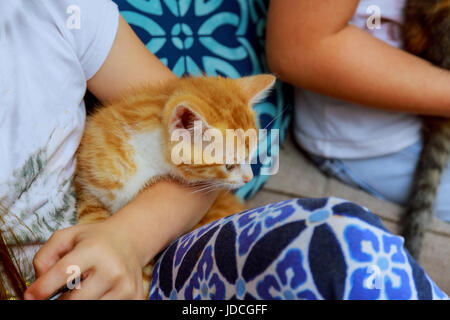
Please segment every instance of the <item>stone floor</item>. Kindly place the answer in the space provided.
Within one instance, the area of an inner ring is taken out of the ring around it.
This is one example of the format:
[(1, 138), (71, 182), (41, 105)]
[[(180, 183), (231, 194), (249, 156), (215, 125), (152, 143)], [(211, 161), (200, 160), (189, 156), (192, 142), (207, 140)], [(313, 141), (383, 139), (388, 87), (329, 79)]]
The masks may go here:
[[(280, 170), (276, 175), (272, 176), (262, 190), (249, 202), (250, 206), (254, 207), (293, 198), (300, 198), (307, 197), (316, 198), (334, 196), (347, 199), (367, 207), (374, 213), (381, 217), (386, 227), (392, 232), (396, 234), (400, 231), (400, 217), (403, 209), (397, 205), (377, 199), (362, 191), (354, 189), (322, 174), (297, 148), (288, 135), (280, 151)], [(450, 224), (435, 219), (426, 234), (424, 246), (420, 263), (432, 278), (446, 293), (450, 295)]]

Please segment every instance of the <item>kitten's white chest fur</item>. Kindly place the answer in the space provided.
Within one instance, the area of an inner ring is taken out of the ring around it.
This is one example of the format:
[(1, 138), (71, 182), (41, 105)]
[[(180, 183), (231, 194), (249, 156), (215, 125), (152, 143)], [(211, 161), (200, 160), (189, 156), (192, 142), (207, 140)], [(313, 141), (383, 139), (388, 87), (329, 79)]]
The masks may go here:
[(114, 213), (124, 206), (138, 194), (150, 179), (160, 176), (168, 175), (171, 171), (171, 168), (165, 159), (163, 149), (162, 134), (161, 129), (156, 129), (152, 131), (132, 135), (128, 142), (135, 150), (134, 162), (136, 167), (136, 173), (124, 183), (123, 188), (113, 191), (115, 197), (114, 201), (109, 199), (105, 204), (112, 213)]

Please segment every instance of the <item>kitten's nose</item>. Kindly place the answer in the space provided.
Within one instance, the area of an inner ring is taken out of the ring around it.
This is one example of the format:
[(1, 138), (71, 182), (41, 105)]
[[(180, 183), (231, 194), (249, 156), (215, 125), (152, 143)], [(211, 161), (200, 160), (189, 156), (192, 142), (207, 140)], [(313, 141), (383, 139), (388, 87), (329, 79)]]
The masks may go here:
[(246, 174), (241, 178), (243, 178), (243, 182), (246, 183), (250, 182), (252, 178), (252, 177)]

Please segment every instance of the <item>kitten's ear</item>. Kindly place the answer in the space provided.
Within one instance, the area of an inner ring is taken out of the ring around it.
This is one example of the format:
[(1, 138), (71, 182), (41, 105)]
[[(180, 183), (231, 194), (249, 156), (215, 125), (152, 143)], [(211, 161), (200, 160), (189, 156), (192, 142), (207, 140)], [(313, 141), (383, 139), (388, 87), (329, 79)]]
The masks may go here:
[(276, 81), (276, 77), (272, 75), (268, 74), (260, 74), (262, 75), (251, 76), (240, 78), (235, 80), (246, 96), (250, 105), (253, 105), (265, 99), (274, 85)]
[(171, 116), (169, 120), (169, 131), (172, 132), (177, 129), (193, 130), (196, 121), (202, 122), (203, 131), (207, 125), (203, 118), (197, 113), (190, 108), (185, 103), (181, 103), (176, 105), (172, 112)]

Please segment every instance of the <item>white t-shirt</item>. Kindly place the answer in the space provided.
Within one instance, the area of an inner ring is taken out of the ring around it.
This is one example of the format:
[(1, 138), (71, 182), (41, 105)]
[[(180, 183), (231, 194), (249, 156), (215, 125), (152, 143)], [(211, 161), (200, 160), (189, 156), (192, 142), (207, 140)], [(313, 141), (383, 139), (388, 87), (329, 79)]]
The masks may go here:
[[(421, 121), (419, 117), (413, 115), (379, 110), (339, 100), (302, 89), (296, 89), (295, 96), (295, 137), (298, 143), (308, 151), (314, 154), (330, 158), (353, 159), (380, 156), (396, 152), (413, 144), (420, 139)], [(398, 47), (402, 45), (400, 30), (402, 19), (402, 12), (405, 0), (361, 0), (356, 13), (351, 23), (393, 46)], [(370, 29), (367, 25), (367, 21), (375, 11), (368, 12), (369, 6), (377, 5), (382, 16), (380, 29)], [(365, 73), (364, 69), (359, 71)]]
[(6, 223), (1, 230), (11, 229), (22, 244), (44, 242), (56, 230), (72, 225), (75, 221), (74, 194), (71, 182), (75, 166), (74, 156), (83, 132), (85, 120), (85, 106), (83, 100), (86, 89), (86, 82), (100, 69), (112, 46), (118, 27), (119, 15), (117, 6), (111, 0), (0, 0), (0, 202)]

